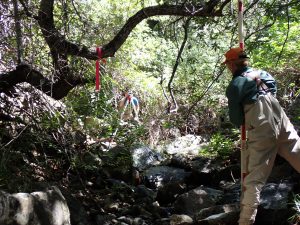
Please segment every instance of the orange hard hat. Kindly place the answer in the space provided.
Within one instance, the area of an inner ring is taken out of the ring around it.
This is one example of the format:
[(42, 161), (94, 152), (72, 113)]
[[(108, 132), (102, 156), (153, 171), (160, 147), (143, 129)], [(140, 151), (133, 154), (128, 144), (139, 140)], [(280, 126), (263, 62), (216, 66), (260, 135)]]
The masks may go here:
[(232, 48), (224, 54), (225, 56), (225, 61), (221, 64), (226, 64), (227, 62), (236, 60), (241, 59), (245, 59), (249, 58), (243, 49), (239, 47), (235, 48)]

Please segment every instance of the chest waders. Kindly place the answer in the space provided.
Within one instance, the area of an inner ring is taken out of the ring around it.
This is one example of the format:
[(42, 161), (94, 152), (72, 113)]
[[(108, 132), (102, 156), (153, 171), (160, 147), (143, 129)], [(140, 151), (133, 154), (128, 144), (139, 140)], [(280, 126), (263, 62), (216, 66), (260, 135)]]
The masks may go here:
[[(241, 74), (248, 79), (256, 82), (257, 88), (257, 101), (254, 103), (244, 105), (245, 125), (245, 132), (247, 129), (247, 142), (243, 151), (241, 165), (242, 171), (247, 175), (243, 177), (243, 189), (241, 195), (241, 209), (239, 221), (239, 225), (251, 225), (254, 223), (260, 199), (260, 192), (272, 170), (277, 153), (287, 159), (292, 164), (289, 158), (293, 153), (290, 152), (298, 142), (299, 138), (296, 132), (285, 114), (278, 101), (264, 82), (260, 78), (261, 71), (252, 71)], [(299, 158), (300, 156), (298, 152), (298, 159), (294, 159), (298, 165), (298, 172), (300, 169)], [(287, 146), (291, 146), (290, 150)], [(286, 153), (286, 157), (282, 155)]]
[(257, 100), (255, 103), (244, 105), (245, 121), (245, 130), (247, 130), (247, 140), (243, 156), (243, 169), (246, 174), (243, 180), (243, 189), (241, 193), (241, 210), (239, 220), (239, 225), (251, 225), (254, 223), (257, 212), (257, 208), (260, 201), (260, 192), (266, 181), (271, 171), (277, 154), (276, 147), (277, 138), (279, 134), (280, 126), (279, 122), (282, 115), (282, 110), (277, 100), (273, 97), (271, 93), (258, 95)]
[[(249, 153), (247, 149), (247, 131), (245, 123), (247, 123), (246, 119), (245, 117), (245, 122), (242, 126), (241, 131), (242, 132), (241, 139), (241, 177), (242, 195), (245, 190), (245, 188), (243, 184), (245, 178), (248, 174), (249, 173), (248, 168), (248, 161)], [(260, 95), (265, 95), (269, 93), (271, 94), (269, 89), (266, 84), (263, 83), (260, 77), (260, 73), (262, 73), (258, 70), (254, 70), (256, 71), (246, 72), (241, 75), (250, 79), (250, 80), (254, 80), (256, 83), (257, 88), (258, 92), (257, 94), (257, 98), (258, 100)], [(277, 106), (280, 107), (280, 106), (281, 105)]]

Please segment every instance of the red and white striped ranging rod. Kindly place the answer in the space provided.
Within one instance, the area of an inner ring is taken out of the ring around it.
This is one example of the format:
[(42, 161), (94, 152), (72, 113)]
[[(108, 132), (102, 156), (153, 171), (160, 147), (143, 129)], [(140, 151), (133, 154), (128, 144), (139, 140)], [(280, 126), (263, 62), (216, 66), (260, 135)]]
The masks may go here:
[(243, 2), (242, 0), (238, 0), (238, 30), (239, 40), (239, 44), (240, 48), (244, 50), (244, 43), (243, 26), (243, 13), (244, 9), (243, 11), (244, 5), (243, 7)]
[[(244, 178), (246, 177), (247, 173), (247, 159), (245, 151), (246, 151), (246, 132), (245, 125), (244, 123), (241, 127), (241, 182), (242, 192), (243, 190), (243, 186)], [(244, 44), (243, 25), (243, 14), (244, 8), (242, 0), (238, 0), (238, 26), (239, 44), (240, 48), (244, 50)]]

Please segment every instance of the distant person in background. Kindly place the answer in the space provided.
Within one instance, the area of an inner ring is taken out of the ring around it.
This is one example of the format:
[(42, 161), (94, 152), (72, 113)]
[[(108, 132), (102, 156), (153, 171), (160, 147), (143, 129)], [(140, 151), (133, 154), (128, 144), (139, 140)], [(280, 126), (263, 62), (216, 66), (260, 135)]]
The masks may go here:
[(121, 112), (120, 118), (121, 120), (121, 122), (132, 120), (132, 119), (138, 122), (139, 122), (139, 112), (140, 108), (138, 99), (137, 98), (133, 96), (132, 92), (128, 91), (127, 90), (124, 94), (124, 96), (120, 101), (118, 107)]

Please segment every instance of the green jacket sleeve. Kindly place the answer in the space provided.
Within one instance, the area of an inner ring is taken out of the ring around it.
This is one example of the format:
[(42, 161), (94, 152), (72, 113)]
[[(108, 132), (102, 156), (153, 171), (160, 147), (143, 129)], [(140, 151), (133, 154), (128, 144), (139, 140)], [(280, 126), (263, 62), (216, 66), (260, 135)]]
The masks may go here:
[(237, 126), (241, 126), (244, 122), (244, 112), (242, 102), (242, 97), (241, 99), (242, 94), (243, 84), (242, 80), (238, 78), (235, 78), (235, 79), (231, 81), (230, 85), (228, 86), (226, 91), (226, 95), (228, 99), (229, 115), (230, 120), (233, 124)]
[(237, 76), (232, 79), (226, 91), (226, 95), (228, 99), (229, 114), (230, 120), (231, 122), (237, 126), (243, 125), (244, 121), (244, 104), (250, 104), (256, 101), (257, 99), (257, 94), (258, 92), (256, 83), (253, 79), (242, 76)]
[[(231, 122), (237, 126), (241, 126), (245, 121), (244, 120), (244, 105), (247, 104), (251, 104), (257, 101), (257, 97), (259, 93), (256, 82), (252, 77), (243, 76), (243, 72), (238, 75), (235, 75), (226, 90), (226, 95), (228, 99), (229, 114), (230, 120)], [(244, 68), (247, 70), (245, 72), (250, 72), (254, 71), (250, 68)], [(270, 82), (275, 80), (270, 78), (269, 78)], [(267, 76), (261, 77), (266, 80)]]

